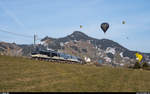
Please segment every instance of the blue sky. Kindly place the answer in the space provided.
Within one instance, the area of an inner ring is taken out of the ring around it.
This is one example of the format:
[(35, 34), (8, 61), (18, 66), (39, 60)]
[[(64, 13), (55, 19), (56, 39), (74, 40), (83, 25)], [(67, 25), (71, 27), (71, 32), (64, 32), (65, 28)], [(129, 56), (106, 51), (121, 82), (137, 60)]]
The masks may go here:
[[(0, 0), (0, 29), (5, 30), (12, 32), (21, 34), (31, 36), (27, 38), (25, 37), (12, 35), (4, 32), (0, 32), (0, 41), (13, 42), (20, 44), (33, 44), (33, 39), (32, 37), (36, 32), (38, 38), (42, 38), (46, 36), (54, 37), (55, 38), (64, 37), (67, 35), (72, 33), (73, 31), (80, 30), (89, 36), (100, 39), (105, 38), (110, 39), (118, 43), (131, 50), (136, 50), (144, 52), (150, 52), (150, 10), (149, 12), (150, 6), (150, 0)], [(106, 34), (104, 34), (100, 28), (100, 24), (103, 22), (107, 22), (111, 25)], [(82, 29), (79, 28), (80, 25), (84, 25)], [(123, 19), (127, 24), (122, 24)]]

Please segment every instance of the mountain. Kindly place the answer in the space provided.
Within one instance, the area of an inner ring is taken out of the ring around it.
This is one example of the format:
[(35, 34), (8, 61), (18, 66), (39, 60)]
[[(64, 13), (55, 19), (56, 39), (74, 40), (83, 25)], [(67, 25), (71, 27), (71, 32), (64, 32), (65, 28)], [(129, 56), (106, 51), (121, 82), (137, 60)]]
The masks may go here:
[[(41, 40), (44, 46), (52, 49), (57, 50), (62, 52), (67, 53), (74, 55), (79, 56), (83, 58), (89, 58), (93, 61), (103, 60), (108, 62), (107, 63), (113, 64), (112, 63), (112, 62), (117, 63), (115, 62), (123, 63), (127, 62), (130, 63), (134, 61), (136, 57), (135, 58), (135, 53), (139, 51), (132, 51), (113, 41), (108, 39), (98, 39), (90, 37), (83, 33), (79, 31), (76, 31), (71, 34), (65, 37), (61, 38), (54, 38), (46, 37)], [(145, 61), (149, 61), (150, 59), (150, 55), (149, 53), (145, 53), (139, 52), (139, 53), (143, 54), (144, 58), (143, 60)]]
[(22, 48), (21, 48), (14, 43), (12, 43), (0, 42), (0, 54), (3, 55), (17, 56), (22, 56)]
[[(47, 36), (41, 40), (41, 44), (37, 44), (36, 47), (38, 49), (45, 49), (49, 48), (50, 49), (57, 50), (57, 51), (73, 55), (78, 56), (88, 61), (97, 62), (102, 61), (106, 64), (114, 65), (118, 65), (122, 64), (127, 65), (132, 65), (135, 61), (135, 53), (139, 51), (132, 51), (113, 41), (108, 39), (99, 39), (93, 38), (79, 31), (76, 31), (71, 34), (65, 37), (61, 38), (52, 38)], [(30, 56), (30, 53), (35, 49), (34, 45), (19, 45), (12, 43), (6, 43), (2, 42), (4, 43), (0, 43), (0, 53), (10, 55), (7, 53), (11, 53), (12, 56), (15, 51), (15, 55)], [(146, 53), (138, 52), (140, 53), (144, 56), (143, 61), (148, 62), (150, 61), (150, 53)], [(9, 51), (8, 49), (9, 47)], [(13, 51), (10, 51), (11, 50)]]
[[(12, 43), (0, 42), (0, 55), (4, 55), (17, 56), (25, 56), (29, 57), (30, 56), (32, 51), (36, 50), (34, 46), (35, 45), (29, 45), (25, 44), (21, 45), (20, 44)], [(44, 46), (39, 44), (38, 46), (37, 44), (38, 49), (45, 49), (45, 47)]]

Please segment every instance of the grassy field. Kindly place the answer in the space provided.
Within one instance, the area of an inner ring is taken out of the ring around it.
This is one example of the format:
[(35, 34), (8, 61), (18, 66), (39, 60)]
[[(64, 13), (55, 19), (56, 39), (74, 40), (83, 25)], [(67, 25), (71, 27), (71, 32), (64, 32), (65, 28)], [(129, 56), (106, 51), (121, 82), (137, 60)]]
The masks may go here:
[(150, 71), (142, 70), (144, 71), (130, 69), (120, 68), (100, 67), (84, 65), (80, 65), (74, 64), (75, 65), (67, 64), (54, 64), (50, 62), (36, 61), (23, 58), (15, 57), (4, 56), (0, 56), (0, 92), (15, 92), (19, 91), (30, 92), (38, 91), (40, 92), (45, 91), (54, 92), (52, 91), (61, 92), (90, 92), (94, 91), (107, 92), (117, 92), (126, 91), (130, 92), (135, 91), (150, 91)]

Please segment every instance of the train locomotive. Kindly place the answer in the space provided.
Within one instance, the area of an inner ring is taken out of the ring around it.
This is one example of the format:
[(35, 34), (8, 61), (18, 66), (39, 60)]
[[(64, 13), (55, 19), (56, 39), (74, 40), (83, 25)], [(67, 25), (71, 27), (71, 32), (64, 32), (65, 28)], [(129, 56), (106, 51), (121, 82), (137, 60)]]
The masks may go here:
[(65, 63), (74, 64), (72, 63), (84, 64), (85, 63), (80, 57), (74, 56), (68, 54), (62, 53), (56, 51), (48, 50), (41, 50), (39, 51), (34, 51), (31, 53), (31, 57), (32, 59), (41, 60), (49, 61), (53, 62), (54, 60), (54, 62)]

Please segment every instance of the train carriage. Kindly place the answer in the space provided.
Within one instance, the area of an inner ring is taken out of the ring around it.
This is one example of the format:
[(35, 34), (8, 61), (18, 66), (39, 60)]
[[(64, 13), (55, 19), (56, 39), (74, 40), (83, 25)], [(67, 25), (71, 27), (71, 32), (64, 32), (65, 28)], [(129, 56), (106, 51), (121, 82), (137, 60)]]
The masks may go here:
[(42, 60), (50, 61), (63, 62), (63, 63), (66, 62), (70, 64), (71, 63), (72, 64), (73, 63), (77, 63), (82, 64), (83, 63), (82, 59), (81, 59), (78, 57), (63, 53), (59, 53), (55, 51), (47, 50), (43, 50), (39, 51), (35, 51), (31, 53), (31, 56), (33, 59)]

